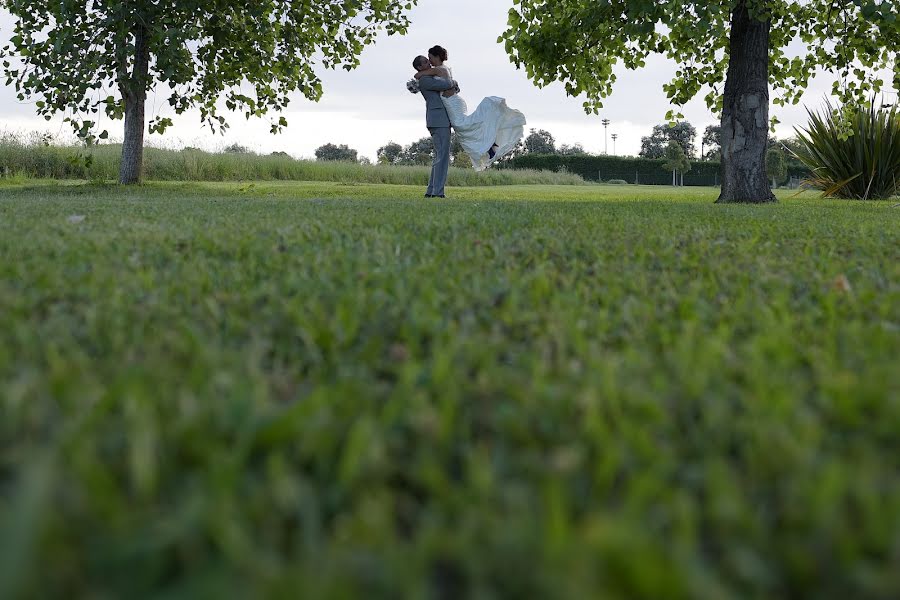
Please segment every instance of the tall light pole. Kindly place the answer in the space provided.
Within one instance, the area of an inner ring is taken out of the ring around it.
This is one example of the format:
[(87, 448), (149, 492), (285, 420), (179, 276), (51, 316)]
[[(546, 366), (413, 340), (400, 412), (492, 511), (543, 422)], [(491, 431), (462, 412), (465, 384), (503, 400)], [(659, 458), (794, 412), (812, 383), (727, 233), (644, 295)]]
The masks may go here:
[(606, 134), (607, 132), (607, 128), (610, 123), (610, 119), (602, 119), (601, 123), (604, 127), (605, 142), (604, 145), (604, 154), (608, 154), (607, 147), (608, 147), (608, 143)]
[(616, 151), (616, 141), (618, 137), (618, 134), (615, 133), (611, 134), (611, 135), (613, 142), (614, 152), (614, 156), (617, 156)]

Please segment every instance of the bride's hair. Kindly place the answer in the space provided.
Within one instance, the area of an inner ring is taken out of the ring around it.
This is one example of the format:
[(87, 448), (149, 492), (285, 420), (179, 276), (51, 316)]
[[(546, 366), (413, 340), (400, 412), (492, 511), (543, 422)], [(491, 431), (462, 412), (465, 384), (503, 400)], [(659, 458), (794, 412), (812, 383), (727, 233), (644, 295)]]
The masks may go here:
[(442, 61), (448, 61), (448, 51), (441, 46), (437, 45), (428, 50), (429, 55), (438, 57)]

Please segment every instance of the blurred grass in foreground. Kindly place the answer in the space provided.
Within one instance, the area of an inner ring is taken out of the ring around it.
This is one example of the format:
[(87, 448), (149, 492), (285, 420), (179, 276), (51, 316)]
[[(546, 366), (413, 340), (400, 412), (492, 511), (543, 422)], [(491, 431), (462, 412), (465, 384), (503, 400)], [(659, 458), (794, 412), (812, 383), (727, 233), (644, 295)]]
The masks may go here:
[(887, 202), (858, 203), (797, 199), (774, 206), (715, 206), (715, 192), (592, 186), (452, 189), (456, 201), (423, 201), (418, 187), (256, 183), (146, 186), (6, 185), (0, 198), (0, 597), (418, 597), (703, 598), (889, 598), (900, 594), (900, 368), (900, 212)]

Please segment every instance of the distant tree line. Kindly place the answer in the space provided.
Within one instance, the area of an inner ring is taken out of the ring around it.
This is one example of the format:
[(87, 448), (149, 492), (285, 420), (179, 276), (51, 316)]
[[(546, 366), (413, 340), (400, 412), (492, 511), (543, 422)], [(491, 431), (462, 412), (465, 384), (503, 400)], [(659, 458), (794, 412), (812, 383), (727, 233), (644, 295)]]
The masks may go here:
[(358, 151), (350, 148), (345, 144), (339, 145), (328, 143), (316, 149), (315, 156), (318, 161), (335, 161), (358, 162)]
[[(405, 146), (391, 140), (377, 150), (377, 164), (382, 165), (410, 166), (415, 165), (427, 166), (431, 164), (434, 150), (432, 137), (423, 137)], [(505, 163), (517, 157), (529, 154), (558, 154), (564, 156), (587, 155), (581, 144), (564, 144), (557, 146), (554, 136), (548, 131), (541, 129), (531, 129), (528, 135), (517, 144), (516, 148), (503, 159)], [(315, 150), (315, 156), (318, 161), (337, 161), (369, 163), (367, 157), (359, 157), (358, 151), (343, 144), (326, 143)], [(472, 166), (471, 160), (464, 150), (455, 133), (451, 137), (451, 165), (466, 169)]]
[(584, 149), (582, 145), (577, 143), (572, 145), (563, 144), (557, 147), (555, 138), (550, 132), (543, 129), (536, 129), (532, 128), (527, 136), (517, 144), (516, 148), (505, 158), (507, 162), (521, 156), (529, 154), (556, 154), (564, 156), (569, 156), (584, 155), (588, 154)]
[[(673, 182), (679, 172), (681, 175), (690, 170), (690, 160), (697, 158), (695, 140), (697, 136), (696, 128), (688, 121), (679, 121), (673, 125), (661, 124), (654, 126), (650, 136), (641, 137), (641, 149), (639, 157), (649, 159), (666, 159), (666, 169), (673, 172)], [(803, 164), (794, 155), (798, 142), (794, 137), (780, 140), (772, 136), (768, 138), (768, 150), (766, 156), (767, 172), (774, 186), (781, 183), (790, 169), (804, 169)], [(705, 128), (701, 141), (700, 161), (709, 161), (718, 162), (721, 158), (721, 125), (710, 125)]]
[[(433, 153), (433, 143), (430, 137), (424, 137), (406, 146), (402, 145), (392, 141), (377, 150), (377, 163), (385, 165), (427, 165), (431, 164)], [(576, 143), (572, 145), (564, 144), (557, 146), (554, 136), (548, 131), (541, 129), (531, 129), (528, 135), (518, 143), (515, 149), (501, 161), (508, 162), (516, 157), (528, 154), (557, 154), (567, 156), (588, 154), (581, 145)], [(471, 161), (454, 133), (451, 138), (451, 164), (463, 168), (471, 167)]]
[[(689, 121), (680, 121), (672, 125), (666, 123), (655, 125), (649, 135), (641, 138), (640, 158), (665, 161), (665, 169), (673, 174), (672, 180), (677, 184), (690, 169), (691, 160), (718, 162), (721, 157), (721, 127), (717, 125), (707, 126), (702, 134), (699, 155), (697, 151), (697, 130)], [(553, 134), (546, 130), (532, 128), (510, 153), (501, 160), (499, 166), (511, 166), (517, 158), (530, 155), (589, 156), (581, 144), (558, 144)], [(434, 150), (433, 142), (430, 137), (423, 137), (407, 145), (391, 141), (377, 149), (377, 165), (417, 165), (426, 166), (431, 164)], [(767, 158), (769, 177), (773, 182), (780, 183), (790, 169), (803, 169), (802, 164), (791, 153), (791, 149), (797, 145), (793, 138), (780, 141), (770, 137)], [(339, 145), (330, 143), (317, 148), (315, 155), (318, 161), (343, 161), (369, 163), (368, 158), (360, 158), (358, 152), (344, 144)], [(451, 165), (462, 168), (471, 167), (471, 161), (454, 132), (451, 139)]]

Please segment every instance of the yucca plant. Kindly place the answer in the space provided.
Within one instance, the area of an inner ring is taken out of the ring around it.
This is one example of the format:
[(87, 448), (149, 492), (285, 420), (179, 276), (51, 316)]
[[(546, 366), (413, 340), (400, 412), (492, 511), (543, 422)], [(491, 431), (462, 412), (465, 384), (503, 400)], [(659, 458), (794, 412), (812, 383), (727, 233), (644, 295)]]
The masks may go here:
[(794, 153), (796, 157), (812, 170), (812, 176), (805, 182), (808, 186), (823, 190), (823, 196), (851, 199), (884, 199), (897, 195), (900, 190), (900, 115), (896, 106), (889, 108), (879, 107), (874, 100), (865, 105), (839, 113), (829, 102), (821, 114), (807, 110), (810, 120), (807, 129), (794, 128), (800, 143)]

